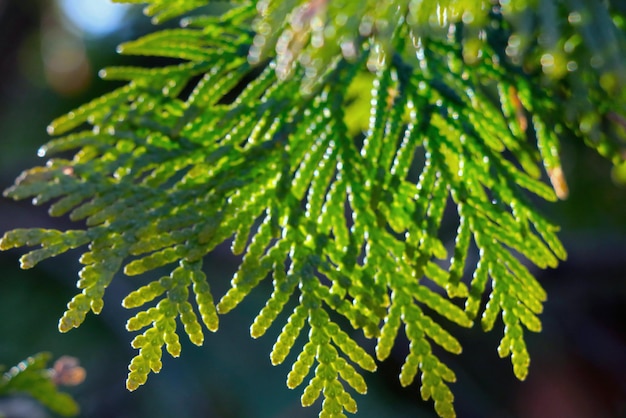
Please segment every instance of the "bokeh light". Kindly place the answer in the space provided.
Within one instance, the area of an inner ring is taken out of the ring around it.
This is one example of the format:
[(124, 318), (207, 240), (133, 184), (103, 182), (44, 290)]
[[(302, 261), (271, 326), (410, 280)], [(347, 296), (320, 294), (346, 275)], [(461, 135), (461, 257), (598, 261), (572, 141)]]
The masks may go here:
[(83, 35), (97, 37), (109, 34), (120, 28), (123, 23), (124, 17), (129, 7), (129, 5), (114, 3), (109, 0), (58, 0), (59, 7), (64, 15), (74, 27), (85, 34)]

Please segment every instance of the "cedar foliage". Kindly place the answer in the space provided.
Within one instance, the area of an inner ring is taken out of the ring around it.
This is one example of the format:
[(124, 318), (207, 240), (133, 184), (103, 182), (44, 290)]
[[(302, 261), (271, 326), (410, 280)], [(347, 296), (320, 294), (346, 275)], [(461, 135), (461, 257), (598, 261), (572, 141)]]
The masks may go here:
[[(75, 385), (81, 383), (84, 377), (84, 370), (77, 365), (76, 359), (69, 357), (62, 357), (56, 361), (52, 369), (45, 368), (51, 357), (50, 353), (44, 352), (31, 356), (7, 370), (0, 364), (0, 397), (20, 395), (28, 395), (52, 411), (62, 416), (76, 416), (79, 412), (79, 407), (75, 400), (68, 394), (60, 391), (58, 385)], [(66, 368), (63, 363), (71, 365)]]
[[(185, 15), (179, 29), (163, 29), (118, 47), (121, 54), (167, 57), (172, 63), (158, 68), (114, 67), (101, 71), (101, 77), (128, 83), (54, 121), (48, 131), (55, 137), (38, 151), (41, 156), (53, 156), (45, 166), (25, 171), (4, 196), (50, 205), (50, 216), (68, 216), (80, 226), (73, 230), (18, 229), (4, 233), (0, 248), (38, 247), (20, 258), (23, 269), (75, 248), (82, 248), (77, 294), (58, 323), (62, 333), (80, 325), (89, 312), (100, 313), (106, 288), (120, 271), (132, 277), (166, 266), (172, 273), (133, 291), (121, 303), (140, 310), (127, 321), (127, 330), (138, 333), (131, 345), (139, 351), (130, 363), (127, 387), (133, 391), (161, 369), (163, 349), (176, 358), (181, 352), (180, 333), (201, 346), (205, 330), (217, 331), (220, 317), (236, 307), (262, 280), (272, 280), (274, 291), (251, 325), (251, 337), (261, 337), (287, 306), (293, 306), (270, 355), (273, 364), (293, 362), (286, 384), (291, 388), (303, 386), (302, 404), (307, 407), (323, 396), (320, 417), (341, 417), (358, 409), (351, 390), (364, 394), (367, 389), (363, 373), (389, 356), (401, 327), (410, 345), (399, 379), (406, 386), (419, 377), (422, 398), (431, 399), (440, 417), (455, 416), (451, 384), (456, 374), (440, 359), (438, 346), (455, 355), (463, 350), (454, 335), (455, 326), (470, 327), (478, 320), (487, 332), (502, 318), (500, 357), (510, 357), (515, 377), (526, 378), (530, 360), (523, 333), (541, 331), (539, 316), (547, 296), (527, 266), (554, 267), (567, 255), (557, 236), (558, 227), (541, 215), (536, 200), (554, 201), (568, 194), (559, 156), (560, 140), (581, 140), (617, 165), (625, 160), (625, 24), (618, 2), (572, 0), (312, 1), (235, 1), (221, 17), (202, 14), (208, 0), (119, 0), (126, 3), (144, 3), (155, 24)], [(227, 240), (243, 259), (225, 295), (213, 295), (202, 257)], [(446, 248), (442, 219), (453, 214), (457, 224), (452, 248)], [(356, 342), (354, 329), (377, 341), (375, 353), (368, 353)], [(304, 331), (309, 333), (303, 347), (294, 344)], [(72, 159), (53, 157), (73, 152)]]

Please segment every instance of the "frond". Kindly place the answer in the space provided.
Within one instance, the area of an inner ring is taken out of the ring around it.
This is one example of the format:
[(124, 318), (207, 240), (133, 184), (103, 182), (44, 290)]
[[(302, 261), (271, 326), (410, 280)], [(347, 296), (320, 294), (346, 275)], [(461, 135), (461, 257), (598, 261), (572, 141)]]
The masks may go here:
[[(0, 249), (40, 245), (21, 259), (25, 269), (46, 258), (87, 245), (80, 258), (79, 290), (58, 325), (63, 332), (80, 325), (88, 312), (100, 313), (107, 286), (119, 271), (133, 277), (166, 266), (172, 273), (132, 291), (122, 304), (138, 312), (127, 322), (127, 330), (141, 333), (131, 343), (140, 353), (131, 361), (127, 387), (134, 390), (160, 369), (163, 348), (174, 357), (180, 354), (178, 322), (193, 344), (203, 344), (203, 327), (216, 332), (220, 316), (236, 308), (261, 281), (272, 279), (273, 292), (249, 328), (253, 339), (262, 336), (289, 306), (294, 306), (270, 354), (273, 365), (296, 356), (286, 382), (291, 389), (305, 384), (301, 403), (310, 405), (323, 394), (321, 417), (340, 417), (357, 409), (350, 391), (365, 393), (367, 389), (361, 370), (375, 371), (377, 362), (355, 341), (353, 330), (375, 339), (377, 359), (389, 357), (401, 326), (409, 341), (409, 351), (399, 376), (403, 386), (420, 377), (421, 397), (433, 400), (439, 416), (455, 416), (450, 385), (457, 378), (434, 347), (457, 355), (463, 350), (454, 335), (455, 326), (470, 327), (480, 314), (483, 328), (490, 331), (500, 316), (505, 327), (498, 354), (511, 357), (515, 376), (524, 380), (530, 363), (523, 332), (539, 332), (545, 292), (526, 266), (554, 267), (567, 256), (554, 227), (535, 207), (537, 200), (555, 201), (568, 195), (559, 155), (560, 133), (579, 137), (615, 162), (623, 160), (624, 136), (618, 129), (602, 131), (600, 125), (611, 120), (611, 111), (602, 107), (599, 92), (621, 82), (612, 68), (602, 69), (611, 82), (581, 77), (593, 93), (585, 109), (564, 106), (578, 90), (569, 86), (572, 76), (557, 69), (528, 70), (523, 65), (532, 46), (545, 55), (556, 45), (529, 45), (529, 34), (516, 32), (522, 9), (538, 20), (534, 6), (521, 2), (438, 2), (300, 2), (237, 2), (220, 17), (190, 14), (182, 28), (164, 30), (121, 45), (121, 54), (168, 56), (176, 63), (159, 68), (115, 67), (101, 71), (104, 78), (128, 83), (52, 122), (49, 132), (57, 137), (39, 150), (42, 157), (75, 150), (72, 160), (52, 158), (46, 166), (25, 171), (4, 195), (16, 199), (32, 198), (35, 204), (51, 203), (50, 214), (84, 222), (86, 228), (64, 231), (33, 229), (8, 231), (0, 242)], [(244, 255), (228, 291), (215, 300), (202, 266), (203, 257), (221, 243), (231, 240), (233, 253)], [(208, 1), (152, 1), (145, 10), (159, 22), (197, 9)], [(457, 223), (452, 239), (442, 225), (450, 213)], [(294, 345), (306, 328), (309, 338), (300, 348)], [(624, 30), (608, 16), (615, 37)], [(473, 249), (478, 250), (478, 264), (468, 266)], [(576, 35), (581, 27), (569, 24), (564, 33)], [(346, 113), (369, 114), (367, 122)], [(555, 97), (544, 86), (558, 84)], [(354, 330), (340, 328), (344, 318)]]

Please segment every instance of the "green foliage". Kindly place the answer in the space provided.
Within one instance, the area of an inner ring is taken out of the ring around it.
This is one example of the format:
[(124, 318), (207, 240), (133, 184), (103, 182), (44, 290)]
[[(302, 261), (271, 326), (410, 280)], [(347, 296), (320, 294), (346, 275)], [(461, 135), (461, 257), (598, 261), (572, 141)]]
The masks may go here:
[[(251, 325), (252, 338), (260, 337), (277, 321), (286, 306), (294, 306), (270, 354), (273, 365), (285, 362), (292, 351), (298, 353), (286, 382), (291, 389), (305, 384), (301, 403), (307, 406), (323, 395), (321, 417), (341, 417), (357, 409), (351, 390), (364, 394), (367, 388), (360, 370), (375, 371), (376, 363), (344, 323), (376, 340), (376, 357), (382, 361), (391, 354), (401, 327), (410, 344), (400, 375), (401, 385), (410, 385), (419, 374), (422, 398), (432, 400), (439, 416), (455, 416), (450, 385), (456, 378), (437, 347), (458, 355), (462, 349), (454, 334), (455, 326), (470, 327), (479, 316), (483, 329), (491, 331), (502, 318), (503, 334), (497, 353), (510, 357), (516, 377), (525, 379), (530, 361), (523, 333), (540, 331), (545, 292), (529, 271), (529, 262), (541, 268), (554, 267), (567, 256), (553, 225), (536, 208), (537, 199), (552, 201), (568, 196), (559, 156), (560, 138), (580, 138), (618, 165), (624, 158), (624, 60), (624, 21), (614, 3), (579, 6), (579, 2), (397, 1), (235, 1), (229, 11), (218, 17), (195, 13), (184, 19), (181, 29), (166, 29), (119, 46), (120, 54), (167, 56), (172, 62), (160, 68), (115, 67), (102, 70), (102, 77), (128, 83), (52, 122), (49, 132), (57, 137), (39, 150), (43, 157), (75, 152), (71, 160), (59, 157), (22, 174), (5, 195), (15, 199), (33, 198), (34, 204), (52, 203), (49, 214), (82, 222), (83, 229), (63, 231), (34, 229), (8, 231), (0, 242), (0, 249), (40, 245), (21, 259), (24, 269), (68, 250), (88, 245), (80, 257), (79, 290), (58, 325), (62, 333), (80, 325), (88, 312), (101, 312), (105, 290), (118, 271), (133, 277), (167, 265), (171, 273), (132, 292), (122, 301), (125, 308), (141, 308), (126, 324), (130, 332), (146, 330), (131, 343), (139, 352), (130, 365), (127, 386), (131, 391), (145, 383), (150, 372), (159, 372), (163, 348), (174, 357), (180, 355), (179, 322), (193, 344), (203, 344), (203, 327), (216, 332), (220, 316), (235, 308), (261, 281), (272, 279), (274, 291)], [(202, 267), (203, 257), (218, 245), (232, 239), (232, 252), (244, 256), (227, 292), (216, 303)], [(144, 9), (157, 23), (207, 5), (207, 0), (153, 1)], [(306, 328), (309, 337), (301, 348), (294, 345)], [(446, 217), (456, 219), (456, 233), (448, 231)], [(599, 24), (604, 29), (598, 38), (590, 31)]]
[[(46, 366), (52, 356), (48, 353), (39, 353), (21, 362), (4, 373), (0, 378), (0, 396), (7, 396), (19, 394), (25, 394), (30, 396), (51, 410), (63, 416), (74, 416), (78, 414), (79, 410), (79, 406), (69, 394), (58, 391), (55, 370), (46, 368)], [(0, 366), (0, 372), (4, 371), (2, 366)]]

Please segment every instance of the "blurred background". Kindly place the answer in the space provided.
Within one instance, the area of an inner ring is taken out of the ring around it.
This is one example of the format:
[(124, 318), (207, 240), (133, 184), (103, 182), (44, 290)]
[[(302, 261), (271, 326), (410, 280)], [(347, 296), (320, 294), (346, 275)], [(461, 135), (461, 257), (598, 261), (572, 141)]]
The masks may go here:
[[(607, 418), (626, 417), (626, 188), (608, 163), (576, 142), (563, 143), (564, 170), (571, 190), (569, 199), (542, 208), (549, 218), (563, 227), (561, 235), (570, 258), (556, 270), (534, 272), (550, 295), (542, 319), (545, 328), (541, 334), (526, 334), (532, 360), (529, 377), (524, 383), (515, 380), (509, 360), (499, 360), (496, 351), (502, 326), (487, 335), (476, 328), (467, 331), (451, 325), (453, 334), (460, 336), (465, 352), (460, 356), (441, 354), (459, 378), (453, 386), (459, 418)], [(275, 325), (263, 339), (251, 340), (248, 327), (272, 289), (262, 286), (235, 311), (221, 318), (220, 332), (206, 336), (204, 347), (194, 347), (182, 336), (183, 355), (175, 361), (164, 354), (164, 370), (132, 394), (124, 388), (128, 362), (136, 352), (129, 346), (132, 336), (123, 329), (130, 314), (119, 305), (121, 300), (135, 285), (132, 278), (118, 277), (110, 287), (101, 316), (90, 315), (83, 326), (64, 335), (57, 332), (57, 322), (75, 291), (78, 268), (76, 252), (44, 263), (29, 271), (19, 270), (20, 251), (0, 252), (0, 363), (10, 367), (29, 355), (42, 351), (78, 357), (87, 371), (86, 381), (70, 390), (82, 407), (81, 418), (284, 418), (317, 416), (320, 407), (300, 408), (301, 388), (289, 391), (284, 384), (291, 365), (271, 366), (268, 355), (282, 325)], [(98, 69), (113, 64), (150, 65), (146, 60), (117, 56), (115, 45), (150, 31), (152, 27), (139, 8), (111, 3), (107, 0), (0, 0), (0, 189), (7, 189), (22, 170), (46, 163), (37, 157), (37, 149), (47, 140), (46, 126), (52, 119), (116, 86), (98, 79)], [(365, 375), (369, 388), (368, 396), (357, 396), (360, 418), (434, 417), (432, 404), (421, 402), (417, 384), (401, 389), (397, 378), (407, 347), (400, 342), (391, 358), (380, 365), (378, 373)], [(71, 223), (65, 218), (48, 218), (45, 208), (1, 198), (0, 203), (0, 234), (17, 227), (71, 228)], [(237, 262), (226, 248), (220, 248), (205, 262), (216, 298), (224, 293)], [(53, 417), (34, 405), (23, 418)]]

